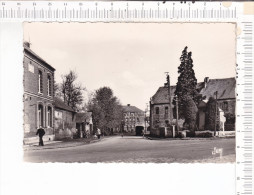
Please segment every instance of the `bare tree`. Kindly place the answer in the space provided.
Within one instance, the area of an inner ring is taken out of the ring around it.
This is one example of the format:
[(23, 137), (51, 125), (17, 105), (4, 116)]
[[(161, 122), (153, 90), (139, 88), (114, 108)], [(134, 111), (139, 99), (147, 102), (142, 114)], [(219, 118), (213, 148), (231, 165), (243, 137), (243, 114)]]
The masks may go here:
[(59, 86), (58, 87), (58, 96), (62, 97), (65, 103), (75, 109), (79, 106), (77, 105), (81, 105), (84, 99), (83, 96), (83, 92), (85, 89), (79, 82), (77, 85), (76, 81), (78, 77), (77, 73), (75, 71), (71, 70), (70, 71), (68, 74), (64, 75), (62, 75), (62, 83), (61, 83), (55, 86)]

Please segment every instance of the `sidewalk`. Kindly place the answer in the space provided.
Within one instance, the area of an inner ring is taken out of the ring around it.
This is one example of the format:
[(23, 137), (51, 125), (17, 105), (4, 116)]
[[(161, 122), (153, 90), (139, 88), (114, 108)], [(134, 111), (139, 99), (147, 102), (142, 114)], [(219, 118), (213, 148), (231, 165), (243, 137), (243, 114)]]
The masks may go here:
[(38, 143), (29, 145), (23, 145), (23, 150), (25, 151), (36, 150), (53, 149), (63, 148), (74, 147), (83, 145), (97, 142), (102, 140), (103, 138), (99, 140), (97, 139), (92, 139), (94, 138), (89, 139), (79, 138), (81, 139), (76, 139), (60, 141), (46, 141), (44, 142), (44, 146), (39, 146)]
[(159, 137), (155, 137), (145, 136), (146, 139), (153, 140), (210, 140), (223, 139), (227, 139), (236, 138), (233, 136), (223, 136), (217, 137), (219, 136), (213, 137), (193, 137), (177, 138), (169, 138)]

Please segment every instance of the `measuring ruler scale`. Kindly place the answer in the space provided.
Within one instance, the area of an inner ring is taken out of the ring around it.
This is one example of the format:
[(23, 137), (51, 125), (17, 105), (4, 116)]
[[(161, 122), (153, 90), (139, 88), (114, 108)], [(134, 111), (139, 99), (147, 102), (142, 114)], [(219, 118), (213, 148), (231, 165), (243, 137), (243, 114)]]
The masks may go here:
[(89, 22), (230, 22), (237, 23), (238, 34), (237, 37), (237, 48), (236, 55), (237, 63), (236, 67), (237, 75), (236, 106), (237, 104), (236, 117), (236, 189), (237, 195), (253, 195), (253, 181), (253, 90), (253, 3), (227, 2), (222, 3), (218, 2), (189, 2), (185, 3), (175, 2), (44, 2), (35, 2), (31, 1), (27, 2), (7, 1), (0, 1), (0, 22), (7, 22), (40, 21), (55, 21), (62, 22), (66, 21)]
[(18, 20), (47, 21), (51, 20), (56, 21), (74, 21), (82, 19), (88, 21), (133, 21), (140, 20), (144, 21), (146, 20), (150, 21), (165, 20), (165, 21), (172, 20), (172, 21), (185, 19), (193, 21), (204, 19), (212, 19), (216, 21), (225, 21), (228, 19), (236, 19), (238, 10), (237, 7), (241, 4), (233, 3), (230, 7), (226, 7), (221, 3), (196, 2), (196, 3), (189, 2), (185, 3), (175, 2), (16, 2), (2, 1), (0, 7), (0, 19), (7, 20), (13, 19)]

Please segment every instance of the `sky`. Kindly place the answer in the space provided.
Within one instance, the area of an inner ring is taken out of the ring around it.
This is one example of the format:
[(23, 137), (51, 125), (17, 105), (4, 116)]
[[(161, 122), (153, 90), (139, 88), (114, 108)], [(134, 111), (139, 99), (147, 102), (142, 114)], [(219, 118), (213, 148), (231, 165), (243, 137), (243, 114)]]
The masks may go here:
[(221, 78), (235, 77), (236, 26), (232, 23), (73, 23), (52, 23), (35, 22), (33, 23), (23, 23), (24, 35), (24, 41), (29, 41), (31, 44), (31, 49), (56, 69), (55, 74), (55, 78), (56, 82), (61, 82), (61, 75), (67, 74), (71, 70), (75, 70), (78, 75), (77, 81), (83, 85), (89, 93), (104, 86), (110, 87), (123, 105), (130, 104), (144, 110), (151, 97), (155, 94), (159, 87), (164, 85), (166, 78), (165, 72), (169, 72), (171, 85), (175, 85), (179, 76), (177, 72), (180, 61), (179, 59), (185, 46), (188, 46), (188, 51), (192, 51), (192, 56), (195, 74), (198, 82), (202, 82), (206, 76), (212, 79)]

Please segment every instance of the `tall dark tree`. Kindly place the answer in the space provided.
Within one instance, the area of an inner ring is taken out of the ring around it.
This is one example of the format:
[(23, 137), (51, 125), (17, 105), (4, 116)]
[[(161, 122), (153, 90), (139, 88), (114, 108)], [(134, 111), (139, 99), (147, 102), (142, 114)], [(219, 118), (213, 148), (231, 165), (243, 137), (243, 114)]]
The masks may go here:
[(85, 89), (81, 84), (76, 83), (78, 76), (76, 72), (72, 70), (67, 74), (66, 75), (62, 75), (62, 83), (58, 84), (55, 85), (55, 86), (57, 90), (56, 96), (61, 97), (67, 105), (71, 106), (74, 110), (75, 109), (80, 105), (82, 104), (83, 100), (83, 94), (82, 94)]
[[(178, 67), (178, 71), (179, 75), (177, 84), (176, 85), (175, 96), (176, 94), (178, 98), (179, 118), (180, 118), (184, 119), (185, 117), (186, 103), (190, 102), (189, 97), (197, 104), (197, 101), (198, 93), (196, 89), (197, 81), (193, 67), (192, 52), (188, 52), (187, 49), (187, 45), (182, 52), (182, 54), (180, 58), (180, 66)], [(176, 105), (176, 101), (173, 101), (173, 104)]]
[(216, 128), (218, 131), (220, 127), (219, 116), (219, 109), (217, 106), (217, 115), (216, 112), (216, 100), (212, 97), (210, 97), (207, 103), (206, 110), (205, 124), (206, 124), (205, 128), (208, 130), (214, 130), (215, 126), (215, 115), (217, 116), (216, 123)]
[(93, 112), (93, 122), (95, 127), (102, 129), (102, 132), (107, 133), (105, 132), (110, 132), (111, 128), (119, 127), (121, 123), (123, 115), (123, 112), (122, 107), (117, 97), (115, 97), (111, 88), (107, 87), (102, 87), (96, 91), (92, 100), (89, 104), (88, 106), (88, 110)]
[(185, 98), (184, 103), (186, 105), (184, 114), (185, 120), (185, 128), (189, 129), (187, 130), (195, 131), (196, 127), (197, 115), (198, 109), (194, 101), (190, 96), (186, 96), (186, 100)]

